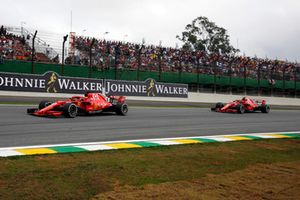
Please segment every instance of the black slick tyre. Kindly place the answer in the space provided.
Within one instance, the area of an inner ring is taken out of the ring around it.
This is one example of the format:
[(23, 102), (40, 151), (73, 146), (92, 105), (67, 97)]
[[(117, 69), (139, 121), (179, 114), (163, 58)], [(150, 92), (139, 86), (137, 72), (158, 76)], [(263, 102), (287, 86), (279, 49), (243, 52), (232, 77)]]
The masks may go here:
[(215, 108), (220, 108), (224, 107), (224, 104), (220, 102), (218, 102), (217, 104), (216, 102)]
[(245, 109), (243, 105), (239, 104), (239, 106), (238, 104), (236, 108), (238, 113), (241, 114), (245, 113)]
[(270, 111), (270, 106), (268, 105), (262, 105), (260, 109), (262, 113), (269, 113)]
[(68, 118), (75, 118), (77, 115), (78, 110), (76, 105), (72, 103), (66, 103), (63, 107), (63, 115)]
[(224, 105), (224, 104), (220, 102), (217, 103), (213, 106), (211, 107), (211, 111), (217, 111), (215, 110), (220, 109), (225, 106)]
[(117, 115), (123, 115), (123, 116), (127, 115), (128, 111), (128, 105), (124, 103), (120, 103), (115, 106), (115, 111)]
[(52, 104), (52, 102), (46, 100), (42, 100), (39, 104), (39, 108), (38, 106), (39, 110), (40, 110)]

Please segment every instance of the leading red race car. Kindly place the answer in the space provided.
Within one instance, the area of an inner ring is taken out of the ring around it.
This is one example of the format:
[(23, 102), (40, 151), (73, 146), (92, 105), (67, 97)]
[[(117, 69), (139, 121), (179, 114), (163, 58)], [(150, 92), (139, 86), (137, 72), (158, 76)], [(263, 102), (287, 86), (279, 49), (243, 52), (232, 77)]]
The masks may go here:
[(240, 100), (236, 100), (232, 102), (226, 104), (220, 103), (215, 104), (211, 109), (212, 111), (221, 112), (239, 113), (241, 114), (245, 112), (251, 112), (260, 111), (263, 113), (269, 113), (270, 111), (270, 106), (266, 104), (266, 101), (264, 100), (260, 101), (248, 98), (249, 97), (245, 97)]
[(67, 100), (63, 101), (57, 101), (53, 103), (49, 101), (41, 101), (38, 108), (33, 108), (27, 109), (27, 113), (38, 116), (52, 116), (57, 117), (62, 115), (69, 118), (73, 118), (80, 114), (91, 114), (103, 112), (114, 112), (119, 115), (126, 115), (128, 111), (128, 106), (125, 102), (126, 97), (122, 96), (109, 96), (107, 97), (100, 93), (94, 93), (88, 92), (83, 96), (74, 96)]

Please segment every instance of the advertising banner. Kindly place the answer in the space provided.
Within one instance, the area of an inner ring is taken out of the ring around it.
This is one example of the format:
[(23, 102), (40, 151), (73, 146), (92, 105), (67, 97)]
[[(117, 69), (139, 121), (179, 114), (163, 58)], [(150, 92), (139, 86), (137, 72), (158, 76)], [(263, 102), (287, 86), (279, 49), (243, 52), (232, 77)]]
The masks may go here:
[(99, 92), (103, 94), (104, 90), (106, 95), (127, 96), (169, 97), (188, 98), (188, 84), (164, 83), (156, 82), (155, 80), (150, 78), (145, 81), (134, 81), (112, 80), (77, 78), (60, 76), (55, 72), (50, 71), (42, 75), (26, 74), (8, 73), (0, 72), (0, 90), (15, 91), (41, 92), (56, 93), (62, 93), (83, 94), (87, 91), (92, 92)]
[(60, 76), (54, 72), (47, 72), (43, 75), (25, 74), (4, 73), (0, 72), (0, 90), (17, 91), (43, 92), (54, 93), (65, 93), (82, 94), (86, 91), (97, 92), (102, 92), (103, 83), (103, 79), (90, 79), (67, 77)]
[(137, 81), (133, 81), (111, 80), (106, 80), (105, 83), (105, 89), (106, 95), (115, 95), (134, 96), (138, 96), (161, 97), (172, 97), (187, 98), (188, 96), (188, 86), (189, 85), (185, 84), (163, 83), (157, 82), (153, 79), (149, 78), (145, 82)]

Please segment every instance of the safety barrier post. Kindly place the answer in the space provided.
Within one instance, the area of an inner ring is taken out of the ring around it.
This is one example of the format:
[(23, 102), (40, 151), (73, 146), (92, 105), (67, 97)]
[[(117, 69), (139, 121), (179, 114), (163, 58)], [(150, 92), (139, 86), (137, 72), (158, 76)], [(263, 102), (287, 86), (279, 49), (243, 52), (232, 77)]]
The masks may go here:
[(141, 56), (143, 48), (144, 48), (145, 41), (143, 38), (142, 43), (140, 48), (139, 45), (136, 45), (135, 49), (138, 55), (138, 61), (137, 72), (137, 76), (136, 78), (138, 82), (140, 79), (140, 74), (141, 60)]
[(92, 49), (94, 45), (95, 41), (95, 38), (93, 38), (90, 46), (89, 59), (89, 78), (91, 78), (92, 70)]
[(141, 51), (143, 47), (141, 46), (140, 48), (137, 44), (136, 46), (137, 57), (138, 63), (137, 70), (137, 74), (136, 78), (138, 82), (140, 78), (140, 72), (141, 58)]
[(230, 65), (229, 74), (229, 88), (230, 86), (229, 90), (231, 96), (232, 94), (232, 73), (233, 69), (232, 71), (232, 65)]
[(297, 98), (297, 62), (294, 67), (294, 97)]
[(260, 92), (261, 88), (261, 67), (259, 64), (258, 68), (257, 77), (258, 86), (258, 90), (257, 93), (258, 91), (258, 96), (262, 95), (261, 94), (261, 90)]
[(274, 66), (272, 66), (271, 70), (270, 79), (271, 83), (271, 87), (270, 96), (273, 96), (273, 84), (274, 86), (273, 78)]
[(163, 50), (160, 46), (159, 51), (160, 49), (159, 54), (159, 73), (158, 78), (159, 82), (161, 82), (161, 78), (162, 68), (162, 58)]
[(33, 75), (35, 73), (34, 64), (35, 57), (34, 59), (35, 55), (35, 39), (37, 34), (37, 30), (36, 30), (32, 40), (32, 48), (31, 61), (32, 69), (31, 70)]
[(198, 57), (197, 60), (197, 92), (200, 92), (200, 65)]
[[(246, 84), (247, 78), (247, 64), (244, 64), (244, 94), (246, 97), (247, 93), (247, 88)], [(248, 64), (248, 61), (247, 62)]]
[(118, 44), (115, 48), (115, 66), (114, 75), (114, 79), (117, 80), (118, 65), (119, 63), (118, 64), (119, 55), (121, 54), (120, 50), (121, 52), (120, 47), (120, 43), (118, 43)]
[(62, 62), (61, 75), (64, 76), (64, 66), (65, 62), (64, 58), (65, 52), (65, 42), (67, 41), (68, 35), (67, 35), (63, 37), (62, 52)]
[(181, 82), (182, 78), (182, 70), (183, 72), (182, 68), (182, 64), (181, 60), (182, 62), (181, 58), (182, 58), (180, 55), (179, 67), (178, 80), (178, 82)]
[(217, 93), (216, 88), (217, 73), (217, 62), (215, 61), (213, 65), (214, 69), (214, 93), (216, 94)]
[(285, 82), (286, 70), (286, 66), (284, 66), (283, 69), (283, 77), (282, 82), (283, 94), (284, 98), (286, 96), (285, 93)]

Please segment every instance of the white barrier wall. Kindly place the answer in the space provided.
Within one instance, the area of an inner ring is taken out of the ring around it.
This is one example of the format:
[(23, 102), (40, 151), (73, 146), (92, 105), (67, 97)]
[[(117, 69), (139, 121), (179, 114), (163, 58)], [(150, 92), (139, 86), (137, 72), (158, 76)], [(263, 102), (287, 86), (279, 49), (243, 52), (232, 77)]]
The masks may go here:
[[(152, 97), (128, 97), (126, 98), (130, 100), (153, 101), (160, 101), (179, 102), (208, 103), (225, 102), (229, 102), (236, 99), (240, 99), (244, 96), (242, 95), (227, 95), (223, 94), (201, 93), (194, 93), (190, 92), (189, 94), (188, 92), (188, 98), (174, 98)], [(0, 97), (3, 96), (10, 97), (8, 96), (15, 97), (45, 97), (64, 98), (68, 98), (72, 96), (72, 94), (52, 93), (43, 93), (23, 92), (1, 91), (0, 92)], [(300, 99), (298, 98), (271, 97), (257, 96), (251, 96), (251, 95), (247, 97), (250, 97), (256, 99), (262, 99), (266, 100), (268, 104), (273, 105), (299, 106), (300, 106)], [(77, 95), (79, 94), (75, 94), (73, 95)]]

